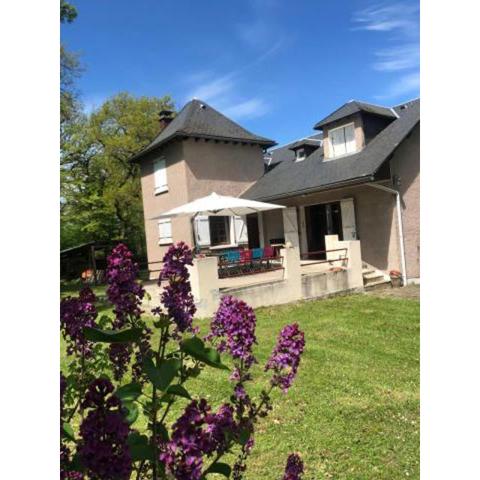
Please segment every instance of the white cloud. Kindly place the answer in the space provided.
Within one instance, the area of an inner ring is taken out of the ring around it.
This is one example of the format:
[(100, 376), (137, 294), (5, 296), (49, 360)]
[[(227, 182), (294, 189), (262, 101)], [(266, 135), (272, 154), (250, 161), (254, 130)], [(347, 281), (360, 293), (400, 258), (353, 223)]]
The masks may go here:
[(415, 72), (404, 75), (391, 84), (385, 92), (375, 97), (380, 100), (384, 100), (396, 98), (404, 95), (411, 94), (416, 95), (420, 87), (420, 79), (419, 72)]
[(419, 7), (415, 4), (409, 4), (405, 2), (394, 2), (372, 5), (355, 13), (353, 17), (353, 22), (357, 24), (357, 29), (362, 29), (366, 30), (387, 32), (395, 30), (401, 30), (405, 34), (414, 36), (418, 35), (418, 15)]
[(405, 72), (401, 77), (397, 77), (384, 92), (375, 98), (384, 99), (397, 97), (419, 91), (419, 5), (415, 2), (387, 2), (385, 3), (372, 5), (354, 14), (352, 20), (355, 26), (354, 30), (364, 30), (377, 33), (382, 32), (385, 38), (385, 42), (388, 46), (373, 52), (376, 59), (372, 64), (372, 68), (379, 72)]
[(373, 68), (378, 71), (385, 71), (389, 72), (403, 70), (413, 68), (417, 68), (419, 64), (419, 45), (415, 43), (392, 47), (388, 49), (380, 50), (374, 53), (379, 60), (373, 64)]
[(267, 113), (269, 109), (267, 104), (261, 99), (257, 98), (252, 98), (252, 99), (237, 103), (232, 104), (223, 109), (223, 113), (227, 116), (231, 117), (235, 119), (246, 118), (254, 118), (262, 116)]
[(241, 77), (245, 75), (248, 71), (262, 63), (268, 58), (279, 50), (283, 43), (281, 38), (259, 55), (251, 62), (231, 72), (220, 76), (216, 76), (211, 72), (206, 70), (187, 75), (183, 80), (187, 83), (198, 84), (189, 91), (185, 97), (185, 102), (189, 101), (194, 97), (209, 103), (226, 115), (236, 119), (245, 118), (255, 118), (266, 114), (269, 110), (268, 106), (264, 99), (257, 97), (249, 97), (241, 94)]
[(210, 80), (200, 85), (191, 91), (188, 95), (188, 99), (196, 98), (207, 101), (213, 100), (217, 99), (223, 95), (228, 94), (232, 91), (234, 87), (234, 83), (231, 75), (227, 75), (216, 79)]
[(263, 20), (257, 20), (242, 24), (237, 25), (237, 32), (240, 38), (251, 47), (255, 48), (262, 48), (266, 46), (270, 42), (271, 36), (271, 30)]

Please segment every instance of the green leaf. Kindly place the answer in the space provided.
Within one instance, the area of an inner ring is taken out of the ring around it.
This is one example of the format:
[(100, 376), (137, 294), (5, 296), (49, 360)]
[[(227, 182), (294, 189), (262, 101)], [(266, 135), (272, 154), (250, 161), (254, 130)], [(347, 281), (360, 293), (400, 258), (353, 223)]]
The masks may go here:
[(205, 475), (207, 475), (213, 473), (217, 473), (222, 475), (227, 478), (229, 478), (231, 473), (231, 467), (227, 464), (219, 462), (215, 463), (210, 467), (208, 469), (205, 473)]
[(153, 460), (154, 456), (153, 448), (149, 443), (148, 437), (137, 432), (132, 432), (129, 436), (127, 440), (129, 447), (131, 456), (133, 461), (149, 460)]
[(185, 340), (181, 343), (181, 350), (185, 353), (202, 362), (206, 364), (215, 368), (224, 369), (228, 370), (227, 366), (221, 363), (221, 359), (219, 353), (214, 349), (205, 347), (204, 342), (197, 337), (192, 337)]
[(118, 388), (115, 393), (118, 398), (123, 401), (133, 401), (137, 399), (142, 393), (142, 388), (140, 384), (133, 382), (128, 384), (127, 384)]
[(239, 434), (239, 441), (240, 445), (244, 446), (248, 441), (251, 435), (251, 433), (250, 429), (246, 428), (245, 428), (241, 430)]
[(103, 330), (95, 328), (89, 327), (85, 327), (83, 331), (85, 338), (93, 342), (120, 343), (136, 342), (140, 339), (142, 332), (142, 328), (134, 328), (122, 330)]
[(69, 466), (69, 470), (73, 471), (84, 472), (85, 468), (81, 462), (79, 454), (78, 455), (78, 451), (73, 457), (71, 462)]
[(143, 367), (145, 372), (152, 383), (155, 387), (163, 391), (165, 391), (168, 387), (181, 367), (181, 360), (174, 358), (162, 361), (159, 367), (156, 367), (151, 358), (147, 358), (144, 360)]
[(166, 428), (163, 424), (158, 424), (157, 427), (157, 433), (160, 438), (164, 441), (166, 442), (169, 440), (169, 436), (168, 432)]
[(185, 353), (194, 354), (200, 354), (204, 351), (205, 347), (204, 342), (198, 337), (194, 336), (186, 339), (181, 342), (181, 348)]
[(178, 396), (183, 397), (187, 399), (191, 399), (191, 397), (187, 390), (182, 386), (181, 385), (175, 384), (176, 385), (171, 385), (167, 388), (166, 393), (169, 394)]
[(73, 441), (75, 441), (75, 437), (74, 432), (72, 427), (69, 423), (65, 422), (64, 422), (62, 426), (62, 431), (64, 435), (64, 436)]
[(133, 424), (137, 419), (139, 415), (139, 411), (138, 407), (135, 403), (131, 402), (122, 402), (123, 407), (126, 409), (125, 419), (129, 425)]
[(169, 326), (170, 322), (169, 318), (165, 316), (162, 315), (158, 320), (154, 321), (154, 326), (157, 328), (165, 328)]

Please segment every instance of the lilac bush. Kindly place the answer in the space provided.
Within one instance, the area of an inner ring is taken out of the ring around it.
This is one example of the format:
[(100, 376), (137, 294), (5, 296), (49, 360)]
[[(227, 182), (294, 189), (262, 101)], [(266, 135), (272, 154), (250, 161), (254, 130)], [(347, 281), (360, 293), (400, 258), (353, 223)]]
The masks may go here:
[[(277, 343), (263, 370), (272, 372), (271, 379), (257, 398), (251, 395), (250, 386), (254, 379), (254, 366), (258, 361), (253, 350), (257, 343), (255, 312), (245, 302), (230, 296), (223, 297), (210, 325), (210, 331), (203, 339), (198, 336), (198, 326), (194, 325), (195, 306), (189, 280), (188, 266), (193, 264), (192, 251), (184, 242), (170, 246), (164, 257), (158, 284), (162, 285), (161, 306), (152, 310), (153, 320), (147, 326), (141, 307), (145, 291), (137, 279), (138, 269), (128, 248), (120, 243), (108, 258), (107, 281), (107, 297), (113, 308), (113, 317), (98, 317), (93, 292), (83, 289), (78, 298), (68, 297), (61, 302), (61, 328), (69, 355), (82, 357), (81, 368), (73, 362), (67, 377), (61, 374), (61, 442), (60, 447), (61, 479), (120, 480), (134, 479), (141, 480), (154, 479), (203, 480), (215, 473), (237, 480), (244, 479), (249, 456), (254, 448), (256, 424), (272, 410), (272, 390), (288, 391), (296, 377), (305, 344), (304, 336), (297, 324), (287, 325), (280, 332)], [(204, 368), (229, 369), (232, 392), (229, 401), (215, 408), (201, 396), (193, 399), (187, 389), (189, 379), (198, 376)], [(290, 454), (282, 480), (300, 480), (304, 470), (303, 463), (297, 454)], [(176, 420), (171, 417), (172, 405), (185, 401), (183, 411)], [(234, 453), (232, 465), (225, 463), (225, 454), (231, 459)], [(73, 419), (79, 427), (77, 432), (72, 427)], [(224, 357), (230, 358), (230, 367), (224, 361)], [(143, 430), (138, 428), (142, 417)]]

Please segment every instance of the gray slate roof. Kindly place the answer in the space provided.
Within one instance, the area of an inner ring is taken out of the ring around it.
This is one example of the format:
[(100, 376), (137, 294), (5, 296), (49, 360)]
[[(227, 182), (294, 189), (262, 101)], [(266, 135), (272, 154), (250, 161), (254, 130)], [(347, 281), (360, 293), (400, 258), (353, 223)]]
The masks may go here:
[(269, 154), (271, 157), (270, 164), (273, 165), (286, 160), (291, 160), (295, 159), (295, 153), (291, 149), (296, 147), (298, 145), (303, 141), (308, 140), (308, 141), (313, 140), (315, 145), (320, 145), (320, 142), (314, 140), (322, 140), (323, 136), (323, 133), (317, 133), (315, 134), (298, 140), (274, 149), (270, 150)]
[(322, 145), (322, 142), (311, 139), (302, 139), (293, 143), (289, 148), (294, 151), (302, 147), (307, 146), (318, 148)]
[(266, 147), (270, 147), (276, 144), (276, 142), (261, 136), (256, 135), (248, 131), (201, 100), (195, 99), (186, 104), (171, 122), (146, 148), (132, 158), (137, 159), (146, 153), (169, 141), (178, 136), (197, 137), (224, 140), (229, 140), (260, 144)]
[(353, 100), (348, 102), (315, 124), (314, 129), (321, 129), (323, 126), (358, 112), (364, 112), (390, 118), (397, 118), (391, 108), (379, 106), (363, 102)]
[(336, 185), (350, 182), (352, 183), (369, 181), (371, 177), (420, 120), (420, 99), (406, 103), (407, 109), (401, 106), (393, 107), (399, 117), (391, 123), (367, 144), (365, 148), (358, 153), (332, 160), (324, 161), (322, 148), (317, 149), (301, 162), (295, 162), (294, 154), (290, 149), (291, 156), (263, 176), (241, 196), (253, 200), (271, 201), (278, 198), (292, 196), (302, 193), (331, 188)]

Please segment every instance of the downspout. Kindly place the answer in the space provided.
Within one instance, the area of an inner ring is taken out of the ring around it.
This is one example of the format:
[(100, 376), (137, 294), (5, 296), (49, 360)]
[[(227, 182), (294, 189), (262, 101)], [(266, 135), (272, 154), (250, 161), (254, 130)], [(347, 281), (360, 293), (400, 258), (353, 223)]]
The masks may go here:
[(395, 195), (396, 203), (397, 217), (397, 221), (399, 228), (399, 236), (400, 250), (401, 262), (403, 286), (407, 285), (406, 263), (405, 256), (404, 241), (403, 226), (401, 206), (400, 197), (400, 192), (392, 188), (382, 185), (371, 183), (365, 185), (379, 189)]

